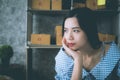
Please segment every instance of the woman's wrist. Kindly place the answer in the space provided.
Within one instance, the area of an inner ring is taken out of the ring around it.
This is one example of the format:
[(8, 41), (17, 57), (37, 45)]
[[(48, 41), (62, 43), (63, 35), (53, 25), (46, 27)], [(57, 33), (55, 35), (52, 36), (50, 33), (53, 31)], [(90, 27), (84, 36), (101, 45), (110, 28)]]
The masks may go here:
[(74, 64), (82, 64), (83, 60), (82, 62), (82, 59), (81, 59), (77, 58), (79, 59), (74, 59)]

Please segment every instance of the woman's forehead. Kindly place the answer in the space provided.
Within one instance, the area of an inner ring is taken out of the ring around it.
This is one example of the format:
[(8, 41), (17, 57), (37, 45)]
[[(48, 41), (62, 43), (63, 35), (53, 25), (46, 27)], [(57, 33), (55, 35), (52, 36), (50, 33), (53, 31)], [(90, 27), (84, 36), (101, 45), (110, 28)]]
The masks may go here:
[(67, 28), (80, 28), (80, 26), (76, 17), (70, 17), (72, 18), (67, 18), (65, 21), (64, 27)]

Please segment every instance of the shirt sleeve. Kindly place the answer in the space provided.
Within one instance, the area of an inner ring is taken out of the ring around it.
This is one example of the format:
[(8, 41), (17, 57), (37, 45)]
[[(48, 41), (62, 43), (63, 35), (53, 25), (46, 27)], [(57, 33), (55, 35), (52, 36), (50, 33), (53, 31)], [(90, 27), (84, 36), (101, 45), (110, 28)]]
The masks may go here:
[(72, 58), (67, 55), (62, 51), (60, 49), (60, 51), (55, 58), (55, 72), (56, 70), (55, 80), (70, 80), (72, 72), (73, 66), (73, 62)]

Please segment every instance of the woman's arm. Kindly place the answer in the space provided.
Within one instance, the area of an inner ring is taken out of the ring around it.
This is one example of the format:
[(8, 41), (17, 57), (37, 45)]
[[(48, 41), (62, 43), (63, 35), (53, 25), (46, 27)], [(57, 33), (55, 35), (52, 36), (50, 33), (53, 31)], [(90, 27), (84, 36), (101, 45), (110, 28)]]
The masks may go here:
[(74, 51), (68, 48), (66, 45), (66, 44), (64, 37), (62, 43), (66, 53), (73, 58), (74, 62), (73, 72), (72, 73), (71, 80), (82, 80), (82, 70), (83, 58), (81, 53), (79, 52), (81, 51)]
[(67, 55), (63, 50), (63, 46), (55, 57), (55, 72), (56, 70), (55, 80), (70, 80), (71, 78), (73, 67), (74, 63), (72, 58)]
[(71, 80), (82, 80), (82, 66), (80, 65), (82, 65), (80, 61), (79, 60), (75, 60), (77, 61), (74, 61), (74, 65), (72, 75)]
[(82, 80), (82, 61), (78, 60), (74, 60), (74, 65), (72, 75), (71, 80)]

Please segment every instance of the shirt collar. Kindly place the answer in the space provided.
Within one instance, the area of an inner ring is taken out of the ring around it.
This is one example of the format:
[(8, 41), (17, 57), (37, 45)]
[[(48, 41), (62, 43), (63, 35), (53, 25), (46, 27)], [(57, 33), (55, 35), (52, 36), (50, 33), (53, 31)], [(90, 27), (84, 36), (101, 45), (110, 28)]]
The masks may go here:
[(120, 58), (120, 50), (119, 49), (114, 42), (113, 42), (110, 47), (106, 54), (101, 60), (89, 73), (84, 69), (83, 68), (83, 73), (82, 78), (83, 78), (90, 73), (98, 80), (104, 80), (111, 72), (114, 68)]

